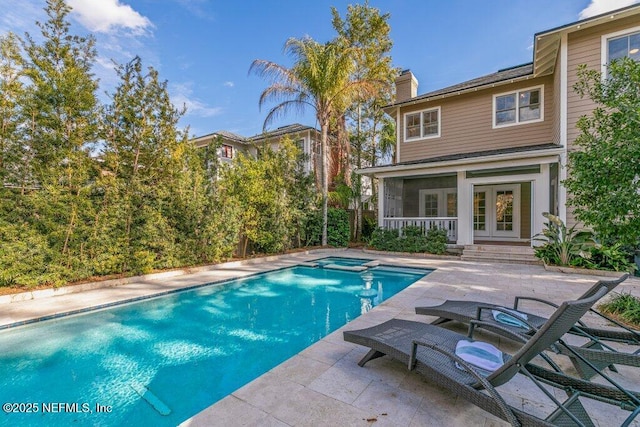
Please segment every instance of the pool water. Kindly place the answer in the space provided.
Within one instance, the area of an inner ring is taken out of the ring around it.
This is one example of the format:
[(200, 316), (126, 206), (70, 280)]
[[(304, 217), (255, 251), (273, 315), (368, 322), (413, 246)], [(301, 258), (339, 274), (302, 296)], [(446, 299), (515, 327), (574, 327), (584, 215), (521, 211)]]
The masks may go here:
[[(218, 285), (208, 286), (107, 309), (6, 330), (0, 334), (0, 402), (31, 403), (39, 413), (0, 413), (0, 425), (123, 425), (176, 425), (229, 394), (424, 276), (429, 270), (395, 272), (376, 267), (362, 273), (305, 267), (292, 267)], [(97, 413), (97, 405), (110, 408), (110, 412)], [(63, 405), (44, 406), (53, 402)]]

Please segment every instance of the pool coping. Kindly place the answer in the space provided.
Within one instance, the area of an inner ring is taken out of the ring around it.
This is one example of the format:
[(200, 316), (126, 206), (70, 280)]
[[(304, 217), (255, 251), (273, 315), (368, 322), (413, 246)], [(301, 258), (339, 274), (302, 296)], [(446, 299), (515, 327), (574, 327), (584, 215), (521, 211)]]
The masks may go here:
[(286, 256), (299, 255), (311, 255), (317, 253), (330, 253), (346, 251), (349, 248), (321, 248), (287, 254), (273, 255), (243, 260), (237, 260), (195, 267), (187, 267), (173, 270), (134, 276), (95, 281), (73, 285), (15, 293), (0, 296), (0, 304), (17, 302), (70, 294), (96, 289), (121, 286), (135, 282), (162, 279), (192, 274), (205, 271), (210, 271), (222, 267), (233, 268), (231, 267), (252, 264), (256, 264), (274, 261)]
[[(102, 304), (92, 305), (77, 309), (59, 312), (47, 315), (35, 317), (10, 323), (0, 324), (0, 331), (5, 330), (40, 322), (109, 308), (161, 297), (177, 293), (189, 291), (210, 286), (220, 286), (233, 281), (246, 279), (281, 270), (298, 266), (316, 268), (317, 266), (316, 261), (320, 260), (325, 258), (319, 258), (309, 262), (302, 261), (292, 265), (272, 268), (240, 277), (231, 277), (218, 280), (190, 285), (184, 287), (176, 288), (145, 295), (114, 301)], [(137, 276), (138, 280), (143, 279), (160, 279), (170, 277), (174, 277), (177, 275), (165, 275), (163, 272), (152, 275)], [(361, 272), (366, 271), (369, 267), (362, 270), (353, 270), (341, 268), (329, 268), (331, 269), (355, 272)], [(378, 263), (370, 268), (381, 267), (397, 268), (396, 266)], [(218, 266), (221, 264), (217, 264), (200, 269), (200, 271), (211, 271), (213, 266)], [(322, 254), (324, 252), (305, 251), (304, 255)], [(408, 269), (422, 270), (426, 272), (427, 268), (409, 267), (402, 267)], [(267, 258), (264, 262), (274, 261), (278, 257), (264, 257)], [(223, 263), (225, 267), (233, 267), (235, 262)], [(113, 287), (107, 286), (96, 287), (84, 290), (88, 290), (100, 288)], [(55, 296), (46, 294), (39, 298)], [(66, 294), (78, 292), (83, 290), (76, 290), (75, 292), (67, 292)], [(373, 260), (366, 263), (372, 263), (377, 261)], [(135, 281), (133, 276), (130, 283)], [(343, 249), (336, 249), (337, 252)], [(354, 257), (347, 257), (350, 258), (359, 259)], [(245, 262), (244, 264), (253, 264)]]

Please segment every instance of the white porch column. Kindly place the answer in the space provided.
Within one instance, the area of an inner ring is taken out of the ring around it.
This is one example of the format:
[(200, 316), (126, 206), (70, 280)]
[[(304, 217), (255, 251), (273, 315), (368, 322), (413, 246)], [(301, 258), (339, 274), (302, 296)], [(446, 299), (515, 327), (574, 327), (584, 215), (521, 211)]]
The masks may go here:
[(457, 171), (457, 204), (458, 230), (458, 238), (456, 243), (459, 245), (467, 245), (473, 243), (473, 197), (472, 184), (467, 181), (465, 171)]
[(532, 183), (532, 194), (533, 198), (532, 203), (532, 247), (541, 243), (533, 241), (533, 237), (537, 234), (541, 232), (544, 226), (545, 219), (542, 214), (550, 210), (550, 164), (540, 164), (540, 174)]
[(378, 226), (383, 228), (384, 224), (384, 202), (385, 198), (384, 185), (384, 178), (380, 177), (378, 179)]

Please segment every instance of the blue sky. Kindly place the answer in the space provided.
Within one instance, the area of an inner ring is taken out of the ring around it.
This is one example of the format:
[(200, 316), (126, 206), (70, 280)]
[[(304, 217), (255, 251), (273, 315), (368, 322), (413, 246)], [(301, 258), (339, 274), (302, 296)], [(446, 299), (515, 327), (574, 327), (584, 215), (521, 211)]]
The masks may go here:
[[(99, 57), (94, 71), (101, 83), (101, 93), (112, 91), (117, 83), (112, 62), (124, 63), (139, 55), (146, 66), (153, 66), (167, 82), (175, 105), (186, 105), (188, 110), (180, 125), (190, 127), (190, 134), (198, 136), (220, 130), (226, 130), (247, 136), (261, 133), (266, 112), (258, 109), (258, 99), (267, 82), (254, 75), (248, 75), (249, 66), (254, 59), (265, 59), (289, 66), (292, 61), (281, 52), (287, 38), (308, 36), (323, 42), (335, 37), (331, 22), (330, 6), (335, 6), (344, 18), (348, 4), (357, 3), (352, 0), (66, 0), (74, 9), (70, 15), (73, 32), (80, 35), (92, 34), (96, 35)], [(538, 32), (634, 3), (640, 0), (393, 0), (370, 0), (370, 5), (390, 14), (391, 35), (394, 45), (391, 55), (394, 65), (403, 69), (410, 68), (420, 83), (418, 93), (423, 93), (532, 60), (533, 35)], [(40, 32), (33, 22), (46, 19), (43, 9), (46, 0), (0, 0), (0, 33), (13, 31), (22, 36), (26, 31), (36, 37)], [(313, 111), (303, 116), (293, 115), (272, 124), (269, 129), (295, 122), (315, 126)]]

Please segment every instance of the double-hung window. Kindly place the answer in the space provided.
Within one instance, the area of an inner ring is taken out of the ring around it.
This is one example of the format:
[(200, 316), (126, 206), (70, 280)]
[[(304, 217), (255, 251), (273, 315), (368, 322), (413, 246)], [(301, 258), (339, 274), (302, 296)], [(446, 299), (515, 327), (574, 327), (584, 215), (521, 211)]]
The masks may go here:
[(607, 75), (607, 63), (627, 57), (636, 61), (640, 61), (640, 27), (636, 27), (630, 29), (602, 36), (602, 66), (603, 75)]
[(233, 158), (233, 147), (225, 144), (221, 146), (221, 157), (224, 158), (229, 159)]
[(405, 141), (438, 137), (440, 136), (440, 107), (412, 113), (408, 113), (404, 115), (405, 121)]
[(534, 88), (530, 88), (494, 96), (494, 113), (493, 126), (498, 127), (530, 122), (541, 121), (543, 118), (543, 91), (541, 86)]

